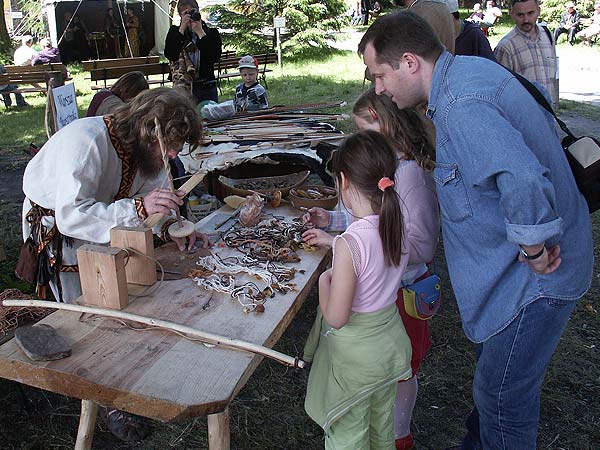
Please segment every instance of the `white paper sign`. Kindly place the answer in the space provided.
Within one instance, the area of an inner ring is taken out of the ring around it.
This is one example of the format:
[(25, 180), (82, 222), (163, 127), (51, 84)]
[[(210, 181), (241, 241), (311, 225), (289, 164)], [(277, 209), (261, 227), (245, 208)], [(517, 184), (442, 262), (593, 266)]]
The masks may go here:
[(286, 20), (285, 17), (274, 17), (274, 28), (285, 28), (286, 24)]
[(72, 122), (78, 119), (78, 113), (76, 101), (76, 97), (74, 84), (70, 83), (63, 86), (57, 87), (52, 89), (52, 93), (56, 111), (56, 121), (57, 129), (60, 129)]

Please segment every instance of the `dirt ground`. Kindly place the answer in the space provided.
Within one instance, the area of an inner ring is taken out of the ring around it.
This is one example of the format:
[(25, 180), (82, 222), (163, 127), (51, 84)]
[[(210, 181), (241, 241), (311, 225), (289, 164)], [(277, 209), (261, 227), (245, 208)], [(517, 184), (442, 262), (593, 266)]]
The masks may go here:
[[(600, 323), (598, 298), (600, 274), (595, 270), (592, 288), (576, 309), (551, 364), (543, 390), (538, 449), (597, 450), (600, 446), (600, 405), (597, 400), (600, 389)], [(420, 390), (412, 427), (418, 450), (439, 450), (458, 443), (463, 433), (463, 421), (471, 407), (471, 382), (475, 359), (472, 346), (463, 335), (457, 310), (446, 272), (442, 248), (436, 257), (438, 270), (444, 281), (444, 304), (440, 313), (431, 323), (434, 345), (422, 367), (420, 375)], [(302, 407), (308, 371), (287, 369), (271, 361), (264, 361), (230, 407), (231, 415), (232, 449), (247, 450), (301, 450), (322, 448), (322, 432), (306, 415)], [(0, 450), (19, 449), (37, 450), (73, 448), (77, 429), (80, 404), (77, 400), (26, 386), (0, 379)], [(0, 239), (4, 244), (9, 260), (0, 263), (0, 290), (10, 287), (23, 287), (12, 276), (15, 258), (20, 244), (21, 177), (29, 157), (19, 149), (3, 148), (0, 152)], [(152, 435), (142, 443), (120, 443), (101, 424), (96, 430), (93, 448), (132, 450), (207, 449), (206, 418), (198, 418), (170, 424), (151, 422)], [(300, 354), (314, 316), (317, 300), (315, 290), (276, 347), (287, 354)], [(575, 133), (600, 133), (600, 122), (569, 111), (562, 115)], [(596, 214), (594, 219), (595, 253), (599, 258), (600, 215)]]

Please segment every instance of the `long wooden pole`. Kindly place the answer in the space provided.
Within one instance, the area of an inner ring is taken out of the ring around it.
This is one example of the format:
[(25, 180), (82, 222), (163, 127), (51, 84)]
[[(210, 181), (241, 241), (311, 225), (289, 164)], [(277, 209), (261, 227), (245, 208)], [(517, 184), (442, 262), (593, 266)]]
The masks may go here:
[(305, 366), (305, 362), (298, 358), (294, 358), (263, 346), (244, 341), (229, 338), (195, 329), (190, 327), (172, 322), (139, 315), (116, 310), (63, 303), (58, 303), (49, 301), (31, 300), (5, 300), (1, 303), (5, 306), (49, 308), (105, 316), (161, 328), (179, 333), (202, 340), (203, 342), (232, 349), (244, 351), (261, 355), (272, 359), (288, 366), (302, 368)]

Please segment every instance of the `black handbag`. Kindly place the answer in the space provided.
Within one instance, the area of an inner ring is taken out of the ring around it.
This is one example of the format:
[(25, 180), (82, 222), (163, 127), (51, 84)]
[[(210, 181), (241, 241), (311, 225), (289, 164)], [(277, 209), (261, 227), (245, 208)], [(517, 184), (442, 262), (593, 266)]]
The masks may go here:
[(531, 82), (521, 75), (511, 71), (516, 78), (542, 107), (552, 114), (559, 126), (566, 134), (561, 143), (578, 187), (587, 202), (590, 214), (600, 209), (600, 142), (595, 138), (590, 136), (576, 137), (562, 120), (558, 118), (551, 106), (543, 95)]

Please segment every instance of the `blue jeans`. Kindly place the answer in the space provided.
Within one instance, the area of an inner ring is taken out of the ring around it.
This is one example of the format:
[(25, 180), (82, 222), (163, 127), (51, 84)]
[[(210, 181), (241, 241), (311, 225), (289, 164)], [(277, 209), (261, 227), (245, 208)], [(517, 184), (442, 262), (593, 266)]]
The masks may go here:
[[(25, 106), (26, 102), (24, 98), (21, 93), (14, 93), (17, 104), (17, 106)], [(12, 106), (12, 100), (11, 102), (10, 94), (6, 93), (2, 93), (3, 100), (6, 107)], [(9, 91), (13, 89), (17, 89), (19, 87), (16, 85), (11, 85), (3, 85), (0, 89), (0, 93), (3, 91)]]
[(508, 327), (478, 346), (477, 351), (477, 361), (473, 385), (473, 395), (475, 407), (466, 421), (467, 431), (459, 450), (535, 450), (539, 418), (541, 388), (548, 365), (571, 314), (577, 302), (542, 298), (524, 307)]

